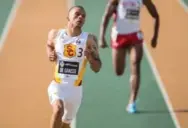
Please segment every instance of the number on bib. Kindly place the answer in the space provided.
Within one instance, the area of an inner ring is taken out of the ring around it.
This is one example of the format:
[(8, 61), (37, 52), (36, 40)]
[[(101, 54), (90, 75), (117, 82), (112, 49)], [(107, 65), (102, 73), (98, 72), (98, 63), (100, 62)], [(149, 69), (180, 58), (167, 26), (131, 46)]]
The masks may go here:
[(78, 54), (77, 58), (78, 57), (82, 57), (83, 55), (83, 48), (79, 48), (78, 51), (79, 49)]

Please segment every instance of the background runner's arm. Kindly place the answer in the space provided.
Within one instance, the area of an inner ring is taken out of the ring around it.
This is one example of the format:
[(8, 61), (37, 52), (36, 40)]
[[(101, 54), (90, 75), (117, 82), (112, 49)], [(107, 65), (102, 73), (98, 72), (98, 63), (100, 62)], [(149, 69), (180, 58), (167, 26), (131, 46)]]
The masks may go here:
[(158, 34), (159, 30), (160, 22), (159, 15), (156, 8), (154, 4), (151, 0), (143, 0), (144, 3), (151, 16), (155, 19), (154, 36), (153, 34), (153, 37), (152, 42), (154, 46), (155, 47), (157, 43)]
[(54, 40), (57, 34), (57, 30), (53, 30), (55, 29), (51, 30), (48, 34), (48, 38), (46, 46), (47, 54), (50, 61), (55, 61), (56, 59), (55, 49), (54, 44)]
[(100, 59), (98, 48), (98, 45), (96, 36), (92, 35), (89, 35), (86, 49), (86, 56), (90, 64), (91, 69), (95, 72), (99, 72), (102, 65), (102, 63)]
[(102, 20), (100, 32), (100, 38), (103, 38), (105, 36), (106, 30), (107, 27), (110, 19), (114, 11), (115, 11), (118, 4), (119, 0), (110, 0), (108, 4), (107, 5), (106, 10), (105, 8), (105, 12), (102, 19)]

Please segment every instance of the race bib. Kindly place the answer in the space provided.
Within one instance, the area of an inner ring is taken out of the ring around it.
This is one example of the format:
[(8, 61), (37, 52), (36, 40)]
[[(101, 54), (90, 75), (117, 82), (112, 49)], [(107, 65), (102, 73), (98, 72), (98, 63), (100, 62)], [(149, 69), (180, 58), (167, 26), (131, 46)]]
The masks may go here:
[(129, 20), (138, 20), (139, 18), (140, 11), (137, 9), (126, 9), (126, 13), (125, 18)]
[(75, 62), (65, 61), (61, 60), (60, 62), (59, 60), (59, 64), (58, 73), (62, 74), (73, 75), (78, 75), (79, 66), (79, 62)]

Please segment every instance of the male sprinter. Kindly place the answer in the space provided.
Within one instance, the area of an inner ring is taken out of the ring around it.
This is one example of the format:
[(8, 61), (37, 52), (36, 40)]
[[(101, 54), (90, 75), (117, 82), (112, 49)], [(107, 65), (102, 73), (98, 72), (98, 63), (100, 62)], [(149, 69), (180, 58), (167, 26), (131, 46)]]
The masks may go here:
[(87, 62), (89, 62), (91, 69), (96, 73), (100, 71), (101, 66), (101, 62), (98, 51), (97, 40), (95, 36), (82, 31), (82, 27), (85, 21), (86, 13), (82, 6), (73, 6), (69, 11), (67, 18), (68, 21), (66, 29), (52, 30), (49, 32), (47, 44), (47, 54), (50, 61), (55, 62), (56, 66), (54, 79), (51, 83), (48, 88), (48, 93), (51, 105), (52, 105), (53, 113), (51, 119), (51, 124), (50, 128), (70, 128), (70, 123), (75, 117), (81, 103), (82, 97), (82, 82)]
[(101, 42), (100, 45), (104, 49), (107, 45), (105, 38), (106, 28), (107, 28), (110, 17), (114, 14), (114, 22), (111, 33), (111, 37), (112, 55), (114, 69), (117, 75), (120, 76), (123, 74), (125, 66), (126, 54), (127, 52), (130, 56), (130, 60), (131, 74), (130, 78), (131, 92), (129, 103), (127, 107), (127, 111), (130, 113), (135, 113), (136, 111), (136, 106), (135, 101), (138, 93), (140, 81), (140, 66), (143, 54), (143, 36), (142, 32), (140, 28), (140, 10), (143, 4), (144, 5), (145, 5), (150, 14), (155, 20), (155, 27), (153, 38), (151, 43), (152, 47), (156, 47), (157, 43), (158, 34), (159, 26), (159, 16), (155, 6), (152, 1), (153, 0), (109, 0), (106, 10), (104, 14), (101, 26), (100, 37)]

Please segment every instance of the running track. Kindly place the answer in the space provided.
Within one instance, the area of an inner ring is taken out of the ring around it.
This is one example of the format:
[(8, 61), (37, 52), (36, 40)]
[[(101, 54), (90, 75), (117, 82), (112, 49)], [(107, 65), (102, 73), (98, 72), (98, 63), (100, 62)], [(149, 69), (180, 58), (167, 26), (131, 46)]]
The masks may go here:
[[(147, 50), (145, 50), (145, 56), (142, 65), (142, 84), (138, 103), (141, 113), (137, 115), (129, 115), (125, 112), (125, 108), (128, 98), (129, 90), (128, 81), (129, 69), (126, 70), (127, 74), (117, 79), (113, 73), (111, 62), (110, 49), (100, 50), (104, 67), (98, 75), (92, 73), (88, 67), (85, 78), (84, 87), (84, 99), (75, 124), (76, 128), (94, 128), (98, 127), (105, 128), (121, 127), (142, 128), (181, 128), (188, 128), (188, 113), (187, 91), (188, 61), (187, 57), (188, 53), (188, 28), (188, 15), (182, 6), (180, 5), (178, 0), (169, 0), (171, 1), (157, 0), (155, 3), (159, 11), (161, 19), (161, 25), (159, 39), (159, 46), (154, 50), (150, 48), (149, 43), (153, 32), (152, 19), (144, 8), (142, 14), (142, 26), (146, 41)], [(42, 0), (39, 1), (35, 0), (30, 1), (23, 0), (20, 2), (15, 2), (12, 0), (4, 0), (0, 2), (0, 12), (1, 16), (0, 25), (1, 38), (0, 65), (0, 83), (1, 89), (0, 98), (1, 102), (0, 115), (0, 128), (45, 128), (49, 127), (49, 123), (51, 111), (47, 95), (47, 87), (52, 77), (53, 69), (46, 56), (45, 45), (48, 31), (52, 28), (60, 28), (66, 26), (66, 15), (68, 8), (72, 3), (62, 0), (50, 0), (46, 1)], [(102, 13), (104, 9), (106, 1), (102, 2), (98, 0), (94, 1), (88, 0), (76, 0), (74, 3), (83, 5), (86, 9), (88, 15), (86, 24), (84, 30), (98, 34)]]

